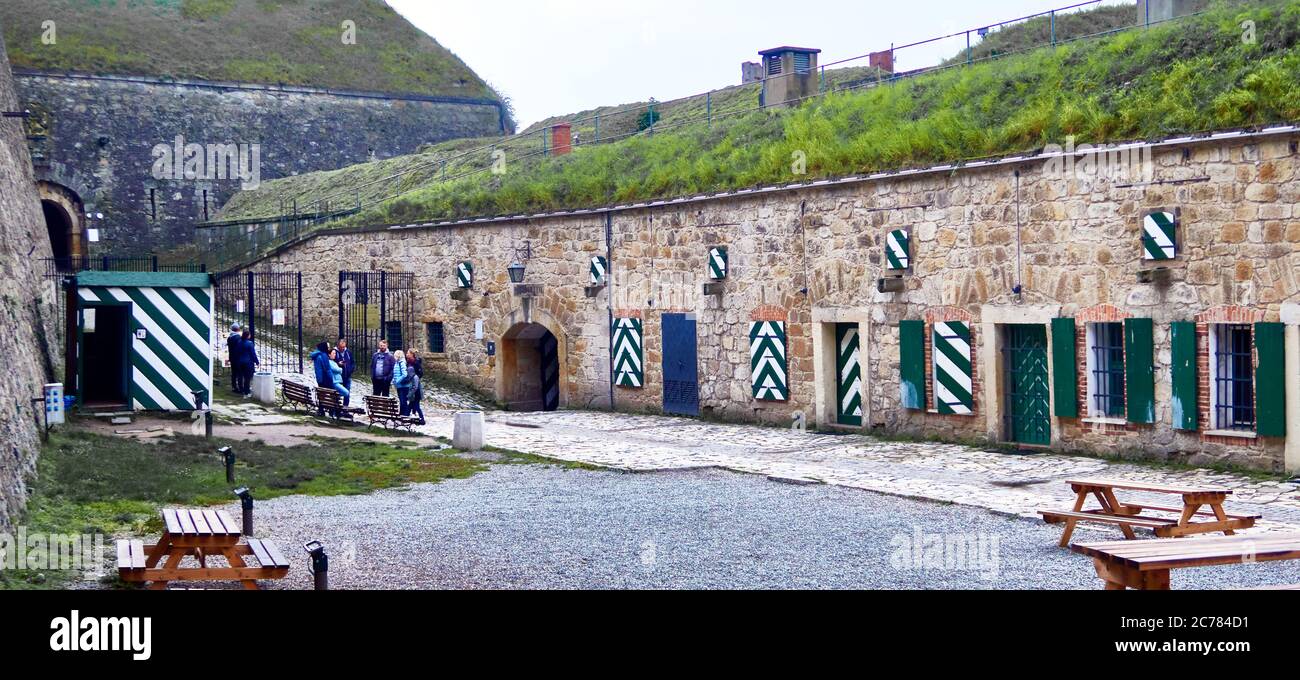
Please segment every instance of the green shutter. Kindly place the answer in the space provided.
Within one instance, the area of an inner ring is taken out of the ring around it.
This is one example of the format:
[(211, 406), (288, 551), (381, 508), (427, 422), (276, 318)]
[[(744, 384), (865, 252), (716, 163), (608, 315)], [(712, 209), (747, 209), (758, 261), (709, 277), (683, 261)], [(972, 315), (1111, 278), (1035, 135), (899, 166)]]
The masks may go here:
[(1255, 327), (1255, 345), (1258, 356), (1258, 369), (1255, 374), (1257, 435), (1269, 437), (1286, 437), (1286, 408), (1285, 391), (1288, 372), (1285, 361), (1285, 325), (1278, 323), (1257, 323)]
[(1055, 417), (1070, 418), (1078, 418), (1077, 379), (1077, 363), (1076, 354), (1077, 332), (1075, 320), (1071, 318), (1056, 318), (1051, 321), (1052, 343), (1052, 370), (1054, 413)]
[(1125, 320), (1125, 344), (1126, 398), (1127, 418), (1130, 423), (1150, 424), (1155, 422), (1154, 393), (1154, 355), (1153, 320), (1139, 318)]
[(925, 331), (924, 321), (916, 320), (905, 320), (900, 323), (900, 383), (902, 408), (922, 411), (925, 407)]
[(1197, 330), (1195, 322), (1174, 322), (1171, 326), (1171, 338), (1172, 422), (1175, 430), (1194, 431), (1198, 430), (1198, 413)]

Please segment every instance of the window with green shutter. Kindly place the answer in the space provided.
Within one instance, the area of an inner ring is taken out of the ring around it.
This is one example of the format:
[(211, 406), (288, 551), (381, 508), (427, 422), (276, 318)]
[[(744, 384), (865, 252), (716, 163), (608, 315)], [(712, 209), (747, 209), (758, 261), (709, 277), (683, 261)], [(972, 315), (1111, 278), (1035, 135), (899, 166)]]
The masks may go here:
[(1075, 319), (1070, 318), (1052, 319), (1051, 327), (1052, 337), (1052, 362), (1053, 372), (1052, 379), (1054, 415), (1063, 418), (1078, 418), (1077, 390), (1076, 327)]
[(1264, 369), (1256, 372), (1256, 432), (1259, 436), (1286, 437), (1286, 379), (1289, 374), (1285, 364), (1285, 326), (1279, 323), (1257, 323), (1255, 327), (1255, 347), (1258, 359), (1258, 365)]
[(1174, 429), (1193, 432), (1198, 430), (1198, 403), (1197, 330), (1195, 322), (1174, 322), (1171, 326), (1171, 342), (1172, 422)]
[(925, 377), (925, 325), (923, 321), (915, 320), (905, 320), (900, 323), (900, 375), (901, 403), (903, 408), (913, 410), (924, 410), (926, 394)]
[(1155, 423), (1154, 386), (1154, 352), (1153, 323), (1152, 319), (1127, 319), (1125, 323), (1125, 344), (1126, 396), (1127, 420), (1132, 423), (1146, 424)]

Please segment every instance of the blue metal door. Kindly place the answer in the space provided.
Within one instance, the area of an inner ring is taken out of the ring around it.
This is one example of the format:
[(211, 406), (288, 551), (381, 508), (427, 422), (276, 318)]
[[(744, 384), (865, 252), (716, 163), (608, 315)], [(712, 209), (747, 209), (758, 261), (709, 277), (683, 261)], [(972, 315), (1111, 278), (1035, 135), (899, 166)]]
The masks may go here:
[(663, 349), (662, 356), (664, 403), (664, 413), (691, 416), (699, 416), (697, 337), (697, 322), (694, 314), (663, 314), (662, 319)]

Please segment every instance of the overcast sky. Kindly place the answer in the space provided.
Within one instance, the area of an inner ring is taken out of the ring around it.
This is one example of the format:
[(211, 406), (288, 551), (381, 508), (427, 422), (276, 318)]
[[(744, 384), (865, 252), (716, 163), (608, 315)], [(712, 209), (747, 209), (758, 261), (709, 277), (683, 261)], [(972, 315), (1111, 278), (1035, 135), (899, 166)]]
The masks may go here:
[[(661, 101), (740, 83), (740, 62), (757, 59), (758, 50), (784, 45), (820, 48), (822, 64), (1073, 4), (1079, 0), (819, 0), (815, 2), (769, 0), (388, 0), (389, 4), (468, 63), (473, 70), (513, 100), (521, 128), (549, 116), (655, 98)], [(957, 52), (965, 45), (963, 37), (897, 53), (897, 69), (923, 68)], [(1136, 4), (1131, 0), (1105, 0), (1106, 4)]]

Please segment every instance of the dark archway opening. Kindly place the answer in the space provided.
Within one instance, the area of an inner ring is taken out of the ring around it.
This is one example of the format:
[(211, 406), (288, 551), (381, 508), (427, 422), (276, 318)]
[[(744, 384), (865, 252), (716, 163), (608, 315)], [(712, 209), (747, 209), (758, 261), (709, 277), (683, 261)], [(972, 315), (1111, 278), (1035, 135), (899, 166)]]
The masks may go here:
[(509, 410), (530, 412), (558, 410), (560, 403), (560, 369), (558, 340), (546, 327), (535, 323), (520, 323), (511, 328), (503, 337), (500, 351), (505, 381), (503, 397)]
[(67, 271), (72, 269), (72, 239), (73, 223), (72, 218), (63, 207), (53, 201), (47, 200), (42, 200), (42, 208), (53, 255), (57, 268), (61, 271)]

